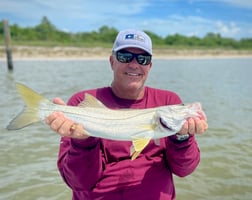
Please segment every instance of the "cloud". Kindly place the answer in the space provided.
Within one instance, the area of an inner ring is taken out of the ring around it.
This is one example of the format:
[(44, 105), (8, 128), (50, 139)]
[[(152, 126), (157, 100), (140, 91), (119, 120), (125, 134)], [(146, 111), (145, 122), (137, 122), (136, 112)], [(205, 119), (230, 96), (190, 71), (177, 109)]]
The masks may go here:
[[(119, 3), (118, 0), (102, 1), (95, 0), (91, 1), (85, 0), (76, 0), (72, 1), (66, 0), (28, 0), (24, 1), (14, 0), (0, 0), (0, 17), (6, 13), (10, 18), (10, 22), (14, 21), (20, 25), (25, 26), (33, 24), (38, 24), (44, 15), (49, 18), (48, 19), (60, 29), (71, 29), (74, 31), (88, 30), (91, 28), (97, 28), (97, 25), (102, 25), (111, 24), (112, 27), (114, 21), (119, 21), (123, 18), (127, 18), (131, 16), (135, 16), (144, 11), (149, 4), (149, 0), (139, 0), (131, 3), (127, 0), (121, 0)], [(131, 21), (127, 21), (127, 25), (131, 23)], [(74, 23), (77, 26), (73, 26)]]
[(244, 8), (250, 8), (251, 10), (252, 6), (252, 1), (250, 0), (218, 0), (220, 1), (224, 1), (222, 2), (226, 3), (236, 6)]
[[(16, 23), (22, 26), (33, 26), (39, 23), (43, 16), (46, 16), (58, 29), (65, 30), (72, 32), (80, 32), (96, 30), (104, 25), (113, 27), (119, 30), (127, 28), (133, 28), (152, 31), (152, 32), (164, 37), (168, 35), (177, 33), (188, 36), (194, 35), (200, 37), (204, 37), (208, 32), (219, 33), (225, 37), (233, 37), (237, 38), (246, 37), (252, 37), (251, 30), (251, 20), (252, 15), (250, 11), (244, 12), (244, 9), (233, 9), (238, 12), (233, 15), (239, 17), (233, 17), (229, 10), (228, 5), (241, 6), (248, 8), (252, 8), (252, 1), (240, 0), (190, 0), (184, 1), (191, 4), (183, 4), (182, 9), (179, 0), (170, 0), (170, 4), (165, 0), (157, 0), (154, 2), (150, 0), (140, 0), (132, 2), (125, 0), (118, 1), (118, 0), (101, 1), (95, 0), (90, 1), (86, 0), (76, 0), (72, 1), (66, 0), (28, 0), (24, 1), (16, 0), (0, 0), (0, 17), (8, 17), (11, 24)], [(209, 13), (204, 12), (205, 6), (208, 2), (213, 2), (217, 7), (221, 1), (226, 7), (221, 6), (220, 9), (226, 9), (215, 13), (214, 11)], [(223, 16), (223, 13), (230, 14)], [(204, 4), (199, 4), (199, 2), (204, 2)], [(244, 13), (241, 17), (240, 13)]]
[(198, 2), (209, 3), (213, 3), (218, 4), (222, 3), (232, 5), (237, 7), (251, 9), (252, 7), (252, 1), (250, 0), (186, 0), (189, 2), (187, 3), (196, 4)]
[(148, 30), (158, 34), (163, 37), (165, 37), (168, 35), (172, 35), (177, 33), (183, 35), (187, 36), (191, 36), (204, 37), (208, 33), (219, 33), (223, 37), (229, 37), (239, 39), (245, 37), (252, 37), (251, 27), (251, 23), (241, 23), (229, 21), (213, 20), (197, 16), (187, 16), (189, 17), (178, 15), (170, 15), (163, 19), (155, 18), (157, 19), (151, 19), (144, 21), (136, 21), (135, 23), (143, 30)]
[(228, 37), (234, 37), (239, 34), (239, 33), (241, 30), (242, 29), (238, 27), (234, 22), (229, 22), (231, 23), (226, 24), (220, 21), (217, 21), (216, 24), (216, 32), (220, 33), (220, 34), (225, 36)]
[[(149, 28), (152, 24), (153, 27), (152, 29), (154, 33), (155, 32), (160, 33), (164, 38), (164, 36), (176, 34), (176, 33), (188, 36), (190, 36), (194, 35), (199, 37), (203, 37), (207, 32), (211, 32), (211, 29), (213, 22), (207, 19), (201, 17), (195, 16), (189, 16), (187, 17), (179, 15), (171, 15), (169, 16), (168, 16), (164, 19), (159, 19), (149, 20)], [(153, 25), (154, 23), (155, 25), (154, 27)]]

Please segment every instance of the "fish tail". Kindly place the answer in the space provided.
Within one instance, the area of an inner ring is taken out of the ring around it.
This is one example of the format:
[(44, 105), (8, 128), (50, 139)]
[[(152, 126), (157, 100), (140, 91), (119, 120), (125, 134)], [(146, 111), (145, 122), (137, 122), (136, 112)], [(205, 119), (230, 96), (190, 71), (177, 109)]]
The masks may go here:
[(26, 105), (22, 111), (12, 120), (6, 128), (9, 130), (17, 130), (25, 127), (29, 125), (40, 121), (40, 119), (38, 115), (39, 107), (42, 101), (43, 102), (51, 102), (45, 98), (41, 95), (32, 90), (23, 84), (19, 83), (16, 83), (16, 88), (19, 94), (25, 103)]

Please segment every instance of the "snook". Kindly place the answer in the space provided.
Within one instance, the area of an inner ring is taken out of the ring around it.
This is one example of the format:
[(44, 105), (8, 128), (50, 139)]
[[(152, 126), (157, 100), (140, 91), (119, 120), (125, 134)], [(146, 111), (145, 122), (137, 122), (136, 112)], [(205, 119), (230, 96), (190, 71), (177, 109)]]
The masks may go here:
[(20, 113), (11, 121), (7, 127), (8, 130), (17, 130), (43, 120), (49, 115), (54, 112), (57, 111), (63, 112), (67, 117), (78, 123), (82, 124), (87, 134), (91, 136), (116, 140), (133, 141), (132, 159), (136, 158), (149, 142), (152, 139), (157, 139), (175, 134), (180, 130), (188, 117), (197, 117), (201, 113), (203, 113), (200, 103), (196, 103), (185, 105), (179, 105), (165, 106), (147, 109), (133, 109), (113, 110), (108, 108), (91, 95), (85, 93), (85, 100), (80, 103), (78, 107), (62, 105), (58, 105), (53, 103), (39, 94), (35, 92), (21, 83), (17, 83), (16, 86), (18, 92), (23, 99), (26, 105), (21, 113)]

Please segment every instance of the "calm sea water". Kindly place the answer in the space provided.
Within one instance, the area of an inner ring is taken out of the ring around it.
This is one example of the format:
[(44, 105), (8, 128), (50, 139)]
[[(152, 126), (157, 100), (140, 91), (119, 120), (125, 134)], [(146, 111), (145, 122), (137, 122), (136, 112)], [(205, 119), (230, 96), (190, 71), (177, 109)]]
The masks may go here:
[[(182, 98), (186, 102), (201, 101), (208, 117), (209, 129), (205, 134), (197, 137), (201, 152), (201, 162), (197, 170), (191, 175), (185, 178), (175, 177), (178, 200), (228, 200), (232, 199), (243, 200), (251, 199), (252, 193), (252, 83), (252, 58), (244, 58), (240, 59), (155, 60), (147, 84), (151, 86), (176, 91)], [(110, 85), (112, 74), (108, 61), (14, 61), (14, 73), (7, 73), (5, 62), (0, 61), (0, 114), (0, 200), (32, 200), (36, 199), (43, 200), (60, 200), (71, 199), (71, 192), (61, 179), (56, 166), (59, 140), (58, 136), (41, 123), (18, 131), (6, 131), (5, 128), (8, 123), (24, 105), (16, 93), (14, 83), (18, 81), (26, 84), (30, 87), (51, 99), (57, 96), (67, 100), (72, 93), (79, 90)]]

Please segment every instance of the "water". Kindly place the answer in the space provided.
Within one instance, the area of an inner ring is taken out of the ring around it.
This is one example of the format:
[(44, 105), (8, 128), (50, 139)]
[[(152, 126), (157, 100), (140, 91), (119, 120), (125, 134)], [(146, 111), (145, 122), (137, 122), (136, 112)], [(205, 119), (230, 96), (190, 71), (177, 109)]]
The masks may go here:
[[(252, 125), (251, 121), (252, 117), (252, 81), (251, 77), (252, 71), (252, 58), (247, 58), (239, 59), (155, 60), (147, 84), (152, 86), (175, 91), (181, 96), (184, 102), (201, 101), (208, 117), (209, 129), (205, 134), (197, 137), (201, 152), (201, 163), (193, 174), (185, 178), (175, 177), (175, 181), (178, 200), (228, 200), (232, 199), (243, 200), (251, 199), (252, 193)], [(71, 192), (61, 179), (56, 166), (59, 140), (58, 136), (41, 123), (15, 132), (5, 130), (6, 125), (15, 116), (16, 112), (21, 110), (23, 104), (16, 92), (14, 84), (17, 81), (25, 83), (30, 87), (51, 99), (57, 96), (66, 101), (74, 91), (110, 85), (112, 74), (108, 61), (102, 60), (99, 61), (14, 61), (14, 73), (7, 73), (5, 62), (0, 61), (0, 90), (1, 94), (0, 103), (1, 116), (0, 121), (0, 199), (16, 200), (14, 199), (30, 200), (39, 199), (54, 200), (71, 199)]]

